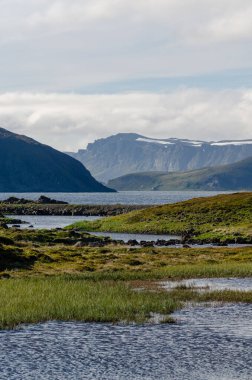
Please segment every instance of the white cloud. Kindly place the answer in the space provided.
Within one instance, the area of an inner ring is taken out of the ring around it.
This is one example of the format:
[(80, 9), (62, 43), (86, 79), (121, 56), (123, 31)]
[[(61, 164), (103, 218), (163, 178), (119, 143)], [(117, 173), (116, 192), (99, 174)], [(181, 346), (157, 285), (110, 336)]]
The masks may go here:
[(252, 5), (250, 0), (170, 0), (77, 0), (73, 1), (65, 0), (10, 0), (1, 2), (0, 30), (2, 39), (10, 34), (20, 38), (20, 34), (28, 35), (32, 32), (32, 39), (35, 33), (44, 34), (74, 29), (94, 30), (107, 28), (121, 32), (120, 26), (128, 26), (128, 32), (132, 34), (132, 26), (136, 35), (150, 31), (155, 34), (166, 37), (170, 37), (187, 41), (192, 39), (199, 40), (207, 35), (213, 39), (233, 37), (242, 38), (252, 37), (251, 20)]
[(91, 84), (136, 78), (192, 75), (231, 69), (240, 69), (248, 67), (252, 59), (252, 52), (250, 47), (252, 36), (252, 7), (251, 0), (86, 0), (1, 0), (0, 24), (1, 88), (5, 90), (50, 91), (66, 91), (79, 89)]
[(199, 140), (240, 139), (252, 138), (252, 90), (209, 91), (196, 89), (182, 89), (165, 94), (145, 93), (134, 93), (114, 95), (96, 95), (25, 93), (7, 93), (0, 95), (0, 125), (15, 132), (25, 134), (62, 150), (74, 150), (85, 147), (87, 143), (98, 138), (121, 132), (135, 132), (147, 136), (159, 138), (179, 137)]

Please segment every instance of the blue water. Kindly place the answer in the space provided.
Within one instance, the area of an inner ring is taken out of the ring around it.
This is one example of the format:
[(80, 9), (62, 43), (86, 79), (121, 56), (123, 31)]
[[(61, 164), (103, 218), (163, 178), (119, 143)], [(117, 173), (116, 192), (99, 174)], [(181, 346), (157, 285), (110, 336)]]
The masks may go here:
[(11, 218), (19, 219), (26, 223), (20, 225), (21, 229), (31, 228), (38, 229), (44, 229), (63, 228), (71, 224), (84, 220), (91, 221), (103, 218), (99, 216), (68, 216), (64, 215), (60, 216), (42, 215), (6, 215)]
[(230, 193), (228, 192), (218, 192), (196, 191), (148, 191), (144, 192), (138, 191), (124, 191), (116, 193), (0, 193), (0, 201), (12, 196), (34, 200), (38, 199), (42, 194), (54, 199), (65, 201), (71, 204), (138, 204), (140, 205), (173, 203), (198, 197), (204, 197), (213, 196), (219, 194)]
[(189, 307), (174, 314), (179, 323), (172, 325), (116, 325), (108, 324), (51, 322), (35, 325), (24, 326), (14, 331), (0, 331), (0, 380), (73, 380), (92, 379), (108, 380), (251, 380), (252, 368), (252, 306), (244, 304), (230, 305), (211, 307)]

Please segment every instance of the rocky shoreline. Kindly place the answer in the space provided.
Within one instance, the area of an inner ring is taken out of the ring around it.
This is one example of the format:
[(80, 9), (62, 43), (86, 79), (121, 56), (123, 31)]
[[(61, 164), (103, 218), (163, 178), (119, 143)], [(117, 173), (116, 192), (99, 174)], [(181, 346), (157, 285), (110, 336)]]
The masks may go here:
[(61, 216), (113, 216), (122, 214), (130, 212), (130, 211), (143, 209), (151, 206), (141, 205), (124, 205), (120, 204), (112, 205), (90, 205), (92, 204), (75, 205), (69, 204), (65, 202), (58, 201), (48, 198), (42, 195), (37, 201), (33, 201), (21, 198), (22, 199), (12, 197), (0, 202), (0, 214), (17, 215), (38, 215)]

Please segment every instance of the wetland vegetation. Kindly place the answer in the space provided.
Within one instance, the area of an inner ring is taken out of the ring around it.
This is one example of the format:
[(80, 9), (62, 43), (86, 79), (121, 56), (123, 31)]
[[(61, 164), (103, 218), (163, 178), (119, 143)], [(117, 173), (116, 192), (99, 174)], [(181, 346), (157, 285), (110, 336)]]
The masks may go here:
[[(185, 301), (200, 302), (216, 301), (229, 302), (252, 302), (252, 292), (216, 291), (200, 295), (192, 289), (177, 289), (167, 292), (158, 287), (157, 280), (203, 277), (252, 277), (252, 248), (190, 248), (130, 248), (126, 246), (115, 246), (108, 243), (105, 247), (77, 246), (71, 242), (71, 231), (43, 230), (21, 230), (9, 229), (1, 230), (0, 239), (1, 243), (0, 250), (0, 289), (1, 293), (0, 310), (0, 328), (12, 328), (18, 324), (51, 320), (76, 320), (102, 322), (145, 322), (150, 320), (152, 313), (159, 313), (167, 323), (172, 321), (170, 314), (177, 309), (182, 307)], [(83, 233), (82, 240), (92, 241), (92, 236)]]
[[(164, 322), (172, 322), (171, 313), (180, 308), (187, 302), (252, 302), (252, 291), (208, 291), (201, 294), (192, 288), (178, 287), (167, 292), (158, 285), (159, 280), (174, 280), (191, 278), (230, 277), (252, 277), (252, 247), (193, 247), (189, 248), (163, 247), (131, 247), (100, 236), (94, 236), (84, 231), (83, 223), (66, 229), (39, 230), (7, 228), (3, 224), (0, 228), (0, 328), (11, 328), (21, 323), (26, 323), (53, 320), (70, 321), (74, 320), (102, 322), (149, 322), (153, 313), (159, 314)], [(220, 196), (204, 200), (200, 199), (179, 204), (162, 206), (104, 220), (104, 226), (112, 225), (124, 228), (132, 222), (132, 229), (141, 228), (146, 224), (147, 232), (162, 232), (156, 229), (159, 223), (165, 232), (173, 219), (174, 226), (182, 232), (186, 231), (192, 224), (193, 219), (197, 238), (205, 234), (216, 233), (213, 229), (213, 220), (215, 220), (216, 228), (224, 234), (224, 229), (242, 232), (243, 236), (251, 237), (251, 194), (246, 193), (229, 196)], [(140, 223), (139, 215), (145, 219)], [(103, 220), (90, 225), (95, 226)], [(199, 205), (193, 209), (192, 204)], [(185, 213), (181, 214), (184, 206)]]

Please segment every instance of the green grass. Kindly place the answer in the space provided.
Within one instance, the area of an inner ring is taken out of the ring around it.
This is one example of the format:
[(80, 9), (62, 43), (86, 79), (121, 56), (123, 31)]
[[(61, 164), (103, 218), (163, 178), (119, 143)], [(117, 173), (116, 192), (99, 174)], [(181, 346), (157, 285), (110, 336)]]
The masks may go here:
[(67, 228), (77, 228), (88, 231), (108, 231), (117, 232), (170, 234), (187, 236), (188, 241), (217, 242), (227, 242), (231, 241), (244, 242), (252, 242), (252, 192), (213, 196), (208, 198), (199, 198), (174, 204), (165, 205), (154, 207), (117, 216), (91, 222), (84, 221), (77, 223)]
[(6, 280), (0, 281), (0, 291), (1, 295), (0, 304), (0, 328), (12, 328), (21, 323), (34, 323), (52, 320), (94, 322), (118, 322), (122, 321), (131, 322), (145, 322), (150, 318), (150, 314), (154, 312), (166, 315), (171, 313), (181, 305), (175, 301), (168, 295), (164, 293), (154, 293), (146, 291), (142, 292), (136, 292), (124, 283), (119, 283), (84, 281), (66, 277), (55, 277), (53, 278), (41, 278)]
[[(251, 292), (212, 292), (200, 295), (191, 289), (176, 289), (168, 294), (152, 284), (158, 280), (206, 277), (252, 277), (252, 247), (234, 248), (161, 248), (131, 248), (124, 246), (114, 246), (109, 244), (104, 247), (74, 246), (75, 240), (81, 238), (84, 242), (89, 240), (90, 236), (84, 233), (76, 237), (76, 232), (70, 230), (58, 231), (0, 230), (0, 328), (12, 328), (21, 323), (34, 323), (52, 320), (93, 322), (148, 322), (152, 312), (162, 314), (166, 322), (172, 321), (171, 312), (183, 306), (185, 301), (205, 302), (214, 300), (225, 302), (251, 302)], [(146, 289), (140, 292), (134, 291), (138, 287)]]
[[(0, 280), (0, 287), (1, 296), (0, 303), (0, 329), (13, 328), (22, 323), (36, 323), (54, 320), (63, 321), (104, 322), (132, 322), (143, 323), (149, 321), (152, 313), (157, 313), (163, 316), (166, 323), (174, 321), (169, 314), (182, 307), (185, 301), (200, 302), (218, 301), (225, 302), (252, 302), (252, 292), (237, 292), (233, 291), (211, 292), (200, 294), (190, 289), (175, 289), (170, 292), (160, 291), (156, 289), (137, 291), (129, 284), (120, 282), (102, 281), (97, 282), (77, 277), (63, 276), (47, 277)], [(143, 282), (142, 287), (147, 286)]]

